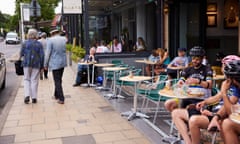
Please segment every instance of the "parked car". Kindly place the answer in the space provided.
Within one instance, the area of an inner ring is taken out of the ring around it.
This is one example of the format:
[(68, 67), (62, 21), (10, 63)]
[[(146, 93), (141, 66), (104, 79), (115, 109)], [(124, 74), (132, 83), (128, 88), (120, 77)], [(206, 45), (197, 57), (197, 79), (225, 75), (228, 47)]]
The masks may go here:
[(19, 44), (20, 42), (20, 40), (17, 33), (13, 32), (8, 32), (6, 36), (5, 43), (8, 44)]
[(4, 54), (0, 52), (0, 89), (4, 89), (6, 84), (6, 60)]

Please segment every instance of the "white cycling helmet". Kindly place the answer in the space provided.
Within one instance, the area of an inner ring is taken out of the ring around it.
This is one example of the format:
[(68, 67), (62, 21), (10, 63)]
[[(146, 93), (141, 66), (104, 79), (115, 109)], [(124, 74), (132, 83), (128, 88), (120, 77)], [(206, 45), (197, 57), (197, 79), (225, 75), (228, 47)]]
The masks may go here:
[(235, 55), (229, 55), (225, 57), (224, 57), (221, 62), (224, 64), (228, 63), (235, 60), (240, 60), (240, 57)]

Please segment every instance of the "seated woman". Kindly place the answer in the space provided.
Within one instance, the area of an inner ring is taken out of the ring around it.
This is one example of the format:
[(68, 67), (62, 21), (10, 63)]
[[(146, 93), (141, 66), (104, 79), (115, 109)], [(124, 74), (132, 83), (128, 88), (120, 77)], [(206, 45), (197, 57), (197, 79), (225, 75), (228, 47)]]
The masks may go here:
[(167, 51), (165, 51), (167, 50), (163, 48), (159, 48), (158, 47), (157, 52), (159, 55), (159, 60), (156, 65), (154, 69), (154, 73), (157, 75), (164, 74), (166, 74), (166, 69), (168, 65), (170, 62), (170, 58)]
[(142, 37), (138, 37), (138, 39), (136, 45), (134, 47), (135, 51), (142, 51), (146, 50), (146, 47), (145, 42)]

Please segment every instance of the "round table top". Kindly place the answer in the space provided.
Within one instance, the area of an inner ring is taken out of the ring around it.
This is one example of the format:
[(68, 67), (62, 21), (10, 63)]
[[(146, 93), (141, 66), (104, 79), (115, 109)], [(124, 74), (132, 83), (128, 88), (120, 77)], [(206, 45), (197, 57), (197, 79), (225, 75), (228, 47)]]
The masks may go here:
[(223, 75), (217, 75), (213, 77), (213, 80), (224, 80), (225, 78), (225, 76)]
[(178, 66), (176, 67), (167, 67), (168, 69), (177, 70), (181, 70), (187, 68), (183, 66)]
[(114, 66), (114, 64), (110, 63), (98, 63), (94, 64), (94, 66), (101, 67), (107, 67)]
[(140, 63), (150, 64), (153, 65), (157, 63), (155, 62), (154, 62), (147, 60), (135, 60), (135, 62)]
[(128, 69), (125, 67), (103, 67), (103, 70), (108, 71), (118, 71)]
[(171, 98), (176, 98), (185, 99), (190, 98), (203, 99), (203, 98), (202, 94), (201, 96), (196, 96), (188, 94), (187, 95), (183, 94), (179, 94), (179, 95), (174, 94), (174, 91), (171, 89), (163, 88), (165, 89), (163, 89), (159, 91), (159, 95)]
[(125, 77), (120, 77), (120, 80), (124, 81), (135, 82), (148, 80), (152, 79), (152, 77), (146, 76), (123, 76)]
[(89, 65), (97, 63), (95, 62), (79, 62), (78, 64), (85, 65)]

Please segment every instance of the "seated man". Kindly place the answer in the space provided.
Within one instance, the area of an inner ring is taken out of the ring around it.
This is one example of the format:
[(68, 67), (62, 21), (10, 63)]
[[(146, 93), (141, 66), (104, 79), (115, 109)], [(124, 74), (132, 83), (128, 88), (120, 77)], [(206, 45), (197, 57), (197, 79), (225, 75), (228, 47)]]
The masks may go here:
[(169, 79), (177, 78), (177, 74), (178, 70), (173, 69), (176, 67), (178, 67), (183, 69), (187, 67), (188, 67), (189, 62), (188, 61), (188, 57), (187, 59), (186, 53), (187, 49), (185, 48), (178, 48), (178, 56), (173, 59), (170, 63), (167, 68), (167, 73), (169, 77)]
[[(152, 62), (156, 62), (159, 61), (160, 57), (159, 56), (158, 50), (153, 50), (152, 53), (148, 58), (148, 60)], [(147, 76), (151, 76), (152, 66), (151, 65), (147, 65), (145, 69)]]
[[(84, 70), (88, 71), (87, 70), (87, 67), (89, 66), (85, 65), (79, 63), (78, 66), (78, 70), (75, 82), (76, 83), (72, 85), (75, 87), (75, 86), (79, 86), (81, 83), (81, 75)], [(95, 55), (95, 51), (96, 53), (95, 47), (91, 47), (93, 48), (90, 48), (89, 53), (87, 56), (86, 54), (83, 60), (80, 61), (82, 62), (97, 62), (98, 60), (96, 56)], [(92, 67), (90, 64), (90, 68)]]
[[(231, 106), (236, 103), (240, 104), (239, 100), (240, 96), (240, 60), (235, 60), (237, 61), (228, 62), (230, 63), (226, 65), (224, 69), (224, 75), (225, 73), (227, 79), (225, 80), (221, 89), (221, 95), (223, 99), (224, 103), (224, 106), (220, 108), (220, 109), (212, 119), (209, 125), (208, 126), (208, 130), (209, 130), (214, 127), (217, 127), (218, 130), (220, 130), (222, 136), (225, 144), (239, 144), (240, 126), (238, 123), (236, 123), (229, 119), (229, 115), (231, 114)], [(236, 94), (238, 98), (233, 99), (229, 99), (227, 90), (229, 89), (231, 85), (235, 85), (236, 89)]]
[[(199, 112), (194, 115), (193, 115), (189, 118), (188, 123), (190, 134), (190, 136), (186, 135), (187, 138), (184, 139), (190, 140), (190, 143), (195, 144), (199, 144), (200, 142), (200, 129), (207, 129), (208, 125), (210, 122), (210, 121), (223, 104), (222, 96), (221, 93), (217, 93), (215, 96), (211, 97), (208, 98), (201, 102), (197, 103), (196, 107), (193, 107), (193, 109), (195, 109)], [(240, 95), (235, 85), (232, 84), (229, 88), (227, 94), (228, 92), (228, 97), (234, 101), (236, 101)], [(229, 57), (226, 57), (225, 61), (222, 62), (224, 68), (225, 64), (230, 62), (230, 59), (227, 59)], [(222, 89), (226, 89), (225, 87), (227, 86), (225, 82), (223, 82)], [(235, 57), (233, 57), (232, 59), (231, 57), (231, 61), (235, 60)], [(186, 109), (184, 113), (186, 113), (189, 111), (187, 110)], [(180, 116), (183, 113), (179, 113)]]
[[(181, 77), (179, 81), (178, 80), (178, 85), (182, 86), (180, 85), (186, 84), (190, 86), (197, 86), (200, 88), (202, 88), (205, 93), (204, 99), (210, 96), (211, 96), (212, 78), (212, 71), (210, 67), (206, 66), (205, 67), (202, 63), (203, 56), (205, 55), (205, 51), (202, 47), (196, 46), (190, 50), (190, 55), (192, 58), (192, 66), (185, 69), (184, 70), (181, 74)], [(177, 99), (170, 99), (165, 102), (165, 108), (171, 112), (171, 111), (179, 106), (178, 101)], [(182, 101), (182, 107), (184, 107), (192, 103), (196, 103), (201, 100), (191, 99), (187, 99)]]

